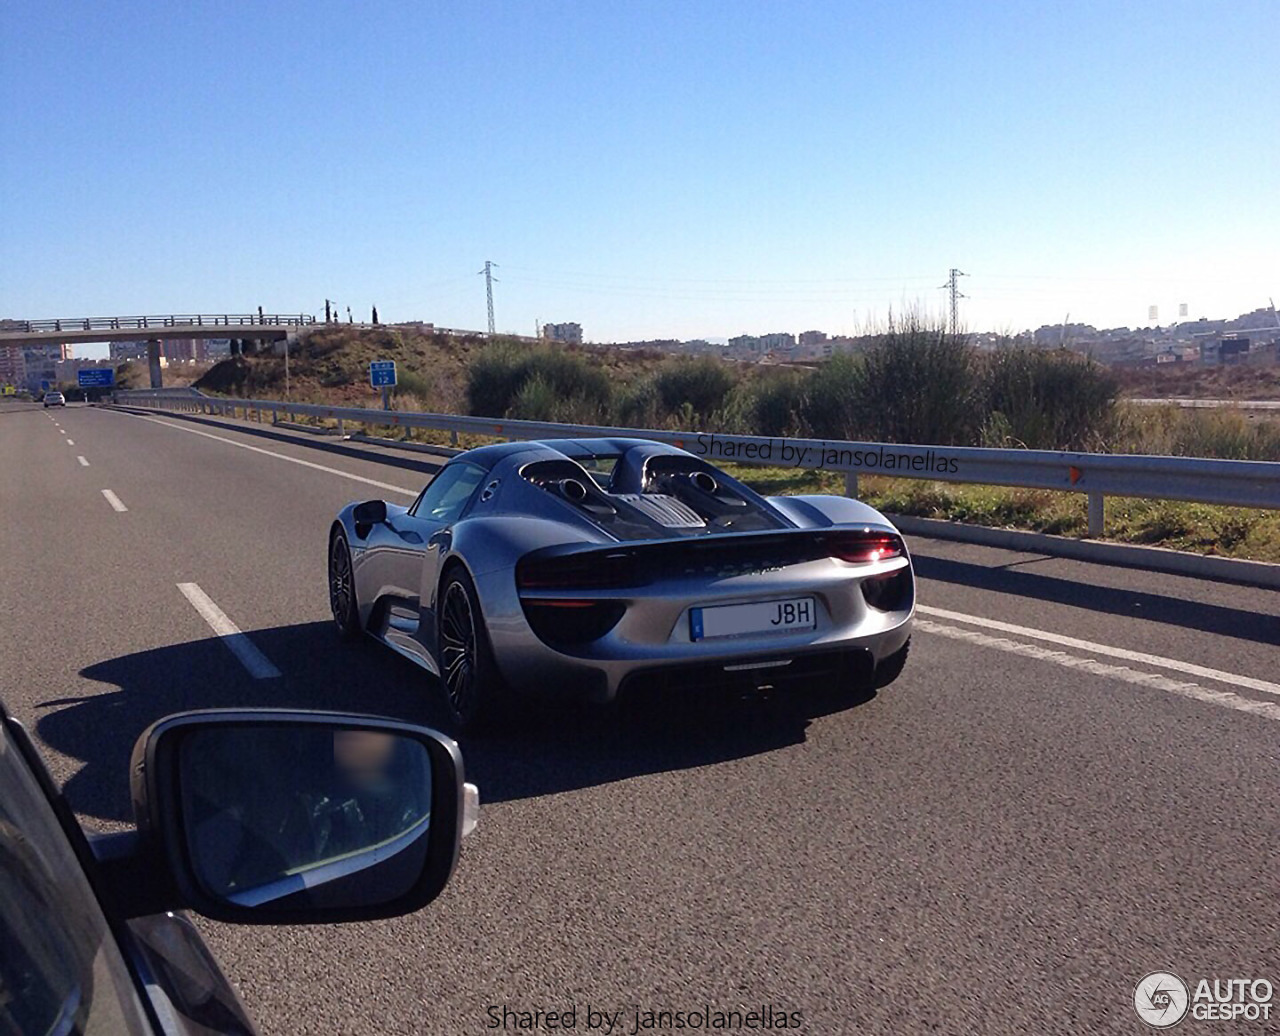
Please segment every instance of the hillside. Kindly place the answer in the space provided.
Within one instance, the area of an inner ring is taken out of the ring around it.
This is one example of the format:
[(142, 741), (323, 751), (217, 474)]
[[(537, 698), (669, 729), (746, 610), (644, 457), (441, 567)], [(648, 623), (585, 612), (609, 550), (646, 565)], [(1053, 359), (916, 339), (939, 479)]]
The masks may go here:
[[(489, 342), (477, 336), (461, 337), (414, 328), (360, 328), (336, 326), (321, 327), (304, 335), (290, 350), (291, 395), (294, 399), (366, 407), (380, 395), (369, 385), (368, 364), (374, 360), (393, 360), (397, 363), (398, 391), (403, 407), (436, 412), (466, 413), (466, 370)], [(284, 358), (267, 353), (228, 359), (214, 366), (194, 384), (203, 391), (246, 397), (283, 397), (285, 385)], [(583, 355), (595, 367), (602, 368), (614, 385), (625, 386), (659, 366), (664, 358), (657, 354), (588, 347), (565, 346), (564, 351)]]
[(1138, 368), (1115, 368), (1114, 373), (1124, 395), (1133, 398), (1199, 398), (1247, 400), (1280, 400), (1280, 367), (1264, 367), (1241, 365), (1202, 367), (1196, 364), (1180, 363)]

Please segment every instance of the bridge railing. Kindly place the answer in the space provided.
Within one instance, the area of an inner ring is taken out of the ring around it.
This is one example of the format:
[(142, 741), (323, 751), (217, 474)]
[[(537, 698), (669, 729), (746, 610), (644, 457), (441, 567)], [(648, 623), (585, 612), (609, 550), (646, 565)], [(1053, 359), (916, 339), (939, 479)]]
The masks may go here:
[(181, 327), (203, 328), (208, 327), (275, 326), (305, 326), (317, 323), (314, 316), (302, 314), (171, 314), (131, 316), (63, 318), (28, 321), (8, 321), (5, 330), (24, 332), (115, 330), (139, 330)]
[(825, 470), (845, 473), (847, 494), (856, 497), (858, 475), (878, 475), (959, 483), (971, 483), (1086, 493), (1090, 535), (1102, 535), (1105, 497), (1110, 495), (1280, 510), (1280, 462), (1224, 460), (1207, 458), (871, 443), (579, 425), (249, 399), (211, 397), (192, 389), (117, 391), (117, 401), (138, 407), (280, 421), (300, 416), (335, 421), (341, 434), (351, 426), (429, 429), (449, 433), (455, 447), (459, 433), (510, 440), (580, 436), (639, 437), (672, 444), (711, 461)]

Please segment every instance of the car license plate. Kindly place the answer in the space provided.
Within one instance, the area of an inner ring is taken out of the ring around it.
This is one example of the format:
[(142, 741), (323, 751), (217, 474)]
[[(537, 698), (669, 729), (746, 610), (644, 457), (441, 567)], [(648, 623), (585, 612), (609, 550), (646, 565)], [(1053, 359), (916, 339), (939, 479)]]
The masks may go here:
[(695, 607), (690, 610), (690, 636), (693, 641), (713, 638), (738, 636), (757, 633), (784, 632), (816, 628), (816, 607), (814, 597), (797, 598), (712, 607)]

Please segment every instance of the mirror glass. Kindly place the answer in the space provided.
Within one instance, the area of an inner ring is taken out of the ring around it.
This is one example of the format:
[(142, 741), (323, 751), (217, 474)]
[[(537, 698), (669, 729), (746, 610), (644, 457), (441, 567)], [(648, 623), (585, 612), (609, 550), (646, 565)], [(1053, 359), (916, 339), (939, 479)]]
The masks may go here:
[(431, 799), (431, 761), (427, 747), (412, 737), (390, 732), (298, 723), (256, 723), (195, 728), (180, 741), (177, 764), (182, 828), (194, 877), (209, 896), (241, 907), (364, 906), (395, 900), (412, 889), (426, 864)]

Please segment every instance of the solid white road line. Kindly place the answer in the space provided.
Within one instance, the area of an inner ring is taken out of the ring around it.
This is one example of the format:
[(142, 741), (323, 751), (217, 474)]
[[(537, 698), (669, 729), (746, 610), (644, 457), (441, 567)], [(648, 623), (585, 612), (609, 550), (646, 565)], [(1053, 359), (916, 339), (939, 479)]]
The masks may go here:
[(178, 588), (202, 617), (253, 677), (257, 679), (277, 678), (283, 675), (252, 642), (207, 595), (196, 583), (178, 583)]
[(1145, 673), (1123, 666), (1111, 665), (1038, 646), (933, 622), (926, 619), (917, 619), (916, 628), (926, 632), (1054, 664), (1073, 669), (1179, 695), (1193, 700), (1250, 714), (1280, 722), (1280, 704), (1246, 698), (1229, 691), (1216, 691), (1192, 682), (1178, 681), (1159, 674)]
[(81, 456), (77, 456), (77, 460), (80, 465), (84, 467), (90, 466), (88, 461), (84, 456), (80, 455)]
[(411, 497), (417, 497), (419, 490), (402, 487), (343, 471), (313, 462), (293, 457), (193, 428), (160, 419), (118, 411), (107, 411), (159, 424), (165, 427), (186, 432), (315, 470), (345, 478), (381, 489)]
[(1201, 666), (1161, 656), (1110, 646), (992, 619), (927, 606), (917, 605), (917, 613), (1056, 644), (1062, 646), (1172, 670), (1188, 675), (1216, 681), (1264, 693), (1280, 696), (1280, 684)]
[(115, 511), (123, 513), (128, 511), (128, 509), (114, 492), (109, 489), (104, 489), (100, 491)]

